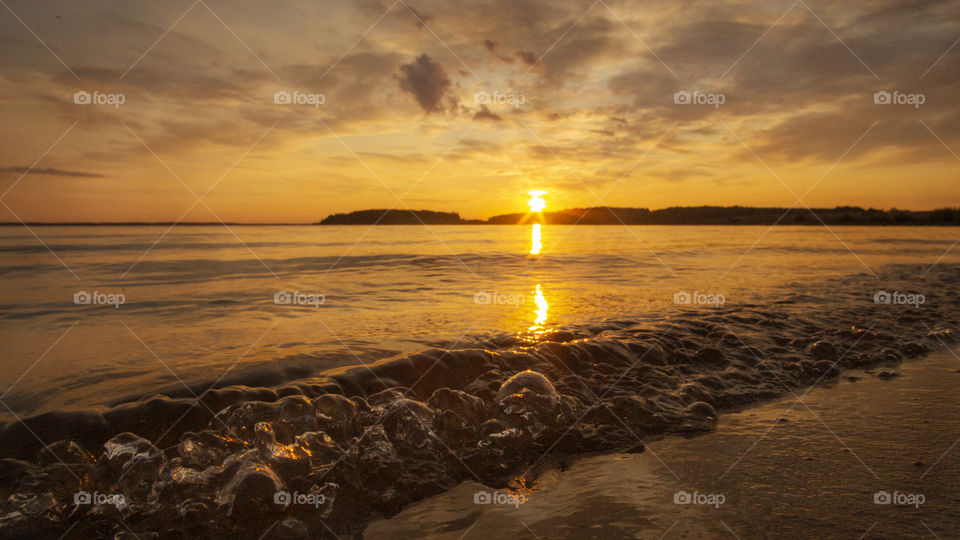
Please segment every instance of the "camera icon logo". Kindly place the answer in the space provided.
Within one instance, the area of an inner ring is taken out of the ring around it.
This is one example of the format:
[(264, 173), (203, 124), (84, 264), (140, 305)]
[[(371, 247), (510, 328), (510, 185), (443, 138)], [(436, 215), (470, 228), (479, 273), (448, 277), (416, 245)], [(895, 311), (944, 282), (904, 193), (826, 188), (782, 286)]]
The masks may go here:
[(488, 305), (492, 303), (494, 297), (490, 293), (486, 292), (479, 292), (474, 294), (474, 303), (479, 304)]
[(877, 291), (874, 296), (874, 304), (890, 304), (892, 300), (892, 297), (890, 293), (886, 291)]
[(277, 291), (274, 296), (274, 303), (278, 305), (288, 305), (292, 304), (293, 298), (293, 294), (289, 292), (285, 291)]
[(92, 503), (92, 497), (90, 493), (85, 491), (79, 491), (74, 494), (74, 505), (87, 505)]
[(491, 103), (491, 96), (489, 92), (483, 91), (475, 93), (474, 98), (475, 104), (482, 105), (486, 105)]
[(689, 104), (693, 101), (690, 92), (680, 90), (673, 95), (673, 100), (675, 104)]
[(687, 505), (692, 503), (692, 497), (690, 493), (683, 490), (680, 490), (674, 494), (674, 504), (680, 504)]
[(888, 505), (892, 503), (892, 499), (891, 494), (885, 491), (879, 491), (874, 494), (874, 503), (880, 505)]
[(278, 505), (287, 506), (292, 502), (291, 494), (288, 492), (282, 490), (275, 493), (274, 498), (274, 503)]
[(73, 99), (75, 104), (83, 105), (87, 105), (92, 103), (92, 97), (90, 93), (86, 91), (80, 90), (74, 94)]
[(77, 305), (87, 305), (91, 304), (92, 296), (89, 292), (85, 291), (79, 291), (74, 294), (74, 303)]
[(692, 303), (692, 296), (690, 292), (686, 291), (678, 291), (674, 296), (674, 303), (688, 305)]
[(890, 93), (886, 91), (879, 91), (874, 93), (873, 99), (875, 104), (883, 105), (885, 104), (889, 104), (892, 102)]
[(284, 105), (292, 103), (292, 96), (290, 92), (281, 90), (274, 93), (273, 98), (275, 104), (280, 104)]
[(479, 491), (474, 494), (474, 504), (492, 504), (492, 496), (489, 492), (483, 491)]

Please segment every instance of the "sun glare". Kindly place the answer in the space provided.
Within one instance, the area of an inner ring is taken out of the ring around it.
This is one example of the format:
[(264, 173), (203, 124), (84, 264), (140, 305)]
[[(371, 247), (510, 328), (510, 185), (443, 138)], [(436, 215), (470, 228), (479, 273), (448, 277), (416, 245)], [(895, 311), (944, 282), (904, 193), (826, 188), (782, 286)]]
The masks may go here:
[(535, 303), (537, 307), (535, 323), (537, 326), (541, 326), (546, 323), (548, 311), (548, 304), (541, 290), (541, 285), (537, 283), (535, 291)]
[(528, 192), (531, 197), (528, 201), (528, 205), (531, 212), (538, 213), (543, 211), (546, 206), (546, 201), (541, 197), (547, 193), (544, 191), (533, 190)]

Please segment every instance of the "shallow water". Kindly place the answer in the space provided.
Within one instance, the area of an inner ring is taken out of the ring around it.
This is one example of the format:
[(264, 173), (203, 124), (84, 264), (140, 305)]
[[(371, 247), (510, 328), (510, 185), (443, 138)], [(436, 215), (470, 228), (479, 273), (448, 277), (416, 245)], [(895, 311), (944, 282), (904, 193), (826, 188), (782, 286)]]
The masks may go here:
[[(952, 229), (861, 228), (827, 229), (736, 227), (543, 227), (540, 254), (531, 254), (530, 228), (478, 227), (237, 228), (250, 249), (231, 245), (221, 228), (177, 228), (128, 272), (160, 229), (42, 228), (40, 233), (80, 279), (9, 229), (4, 246), (18, 257), (4, 267), (4, 341), (13, 388), (1, 399), (23, 422), (9, 422), (0, 432), (0, 462), (0, 488), (9, 493), (0, 527), (18, 534), (41, 535), (75, 524), (79, 534), (104, 526), (173, 535), (169, 523), (183, 521), (194, 538), (269, 529), (276, 538), (360, 533), (367, 522), (471, 478), (499, 488), (519, 481), (545, 460), (619, 449), (643, 450), (641, 440), (711, 431), (722, 412), (761, 402), (861, 367), (888, 369), (958, 339), (960, 283)], [(73, 304), (77, 288), (125, 296), (120, 307)], [(71, 499), (80, 491), (124, 496), (125, 505), (77, 506)], [(320, 306), (275, 304), (274, 294), (290, 290), (325, 296)], [(279, 492), (298, 494), (315, 504), (275, 504)]]
[[(674, 294), (680, 291), (722, 294), (728, 307), (802, 297), (813, 306), (832, 300), (825, 284), (842, 277), (869, 299), (876, 290), (924, 286), (877, 280), (894, 264), (916, 265), (916, 278), (934, 264), (960, 261), (960, 249), (940, 259), (957, 238), (955, 228), (835, 228), (833, 233), (820, 227), (542, 227), (542, 253), (530, 256), (531, 229), (511, 226), (362, 227), (233, 227), (236, 236), (222, 226), (193, 226), (168, 229), (164, 227), (36, 227), (36, 232), (63, 264), (24, 229), (0, 227), (0, 341), (5, 352), (0, 377), (5, 402), (19, 417), (54, 410), (89, 409), (163, 390), (183, 390), (182, 382), (200, 388), (224, 376), (219, 384), (275, 385), (337, 366), (353, 365), (439, 345), (474, 346), (494, 337), (528, 331), (530, 327), (593, 323), (611, 318), (636, 322), (675, 309)], [(323, 305), (275, 305), (274, 296), (279, 290), (324, 296)], [(74, 305), (74, 295), (81, 291), (125, 296), (121, 305)], [(492, 299), (490, 304), (475, 304), (475, 295)], [(10, 412), (0, 409), (0, 419), (11, 420)]]

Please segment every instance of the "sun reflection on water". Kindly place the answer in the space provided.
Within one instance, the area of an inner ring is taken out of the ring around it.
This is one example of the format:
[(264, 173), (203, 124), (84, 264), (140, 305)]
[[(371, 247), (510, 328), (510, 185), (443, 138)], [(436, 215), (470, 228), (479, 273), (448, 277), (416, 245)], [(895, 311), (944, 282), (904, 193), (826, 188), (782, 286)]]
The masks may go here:
[(531, 234), (531, 245), (530, 254), (534, 255), (539, 254), (542, 248), (541, 231), (541, 224), (533, 224)]
[(520, 332), (518, 337), (530, 343), (535, 343), (539, 342), (543, 335), (547, 333), (546, 324), (548, 316), (548, 311), (549, 305), (541, 289), (541, 285), (537, 283), (534, 293), (534, 301), (536, 308), (534, 314), (535, 315), (534, 324), (528, 328), (526, 332)]
[(535, 298), (534, 300), (537, 307), (536, 312), (535, 326), (530, 329), (541, 327), (546, 323), (548, 310), (549, 306), (541, 290), (541, 285), (537, 283), (535, 291)]

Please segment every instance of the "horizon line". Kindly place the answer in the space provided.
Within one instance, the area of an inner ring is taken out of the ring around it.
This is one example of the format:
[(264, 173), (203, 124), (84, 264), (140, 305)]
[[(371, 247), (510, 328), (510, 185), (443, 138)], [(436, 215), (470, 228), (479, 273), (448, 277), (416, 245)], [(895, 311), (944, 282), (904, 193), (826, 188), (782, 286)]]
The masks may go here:
[[(220, 225), (229, 226), (327, 226), (347, 225), (408, 226), (428, 225), (424, 223), (402, 224), (381, 224), (347, 223), (331, 225), (321, 223), (326, 219), (338, 215), (347, 215), (365, 212), (383, 211), (385, 215), (390, 212), (412, 213), (427, 212), (442, 214), (454, 214), (464, 221), (469, 221), (474, 223), (453, 223), (441, 224), (437, 223), (432, 225), (523, 225), (527, 223), (490, 223), (493, 218), (526, 214), (531, 212), (515, 212), (500, 214), (486, 218), (467, 218), (460, 216), (459, 212), (421, 209), (363, 209), (332, 213), (318, 221), (292, 222), (236, 222), (213, 221), (207, 222), (143, 221), (24, 221), (0, 222), (0, 227), (22, 226), (26, 227), (61, 226), (212, 226)], [(738, 208), (760, 210), (779, 210), (790, 211), (798, 209), (791, 207), (752, 206), (720, 206), (702, 205), (700, 206), (670, 206), (654, 210), (649, 208), (608, 206), (567, 208), (559, 210), (539, 212), (542, 214), (560, 213), (579, 210), (602, 209), (646, 210), (652, 213), (672, 209), (718, 208), (729, 209)], [(859, 206), (844, 205), (840, 206), (804, 209), (811, 212), (818, 210), (858, 209), (864, 211), (920, 213), (954, 209), (951, 207), (944, 207), (927, 210), (914, 210), (892, 207), (888, 209), (864, 208)], [(688, 224), (649, 224), (652, 225), (684, 225), (697, 226), (696, 222)], [(751, 224), (734, 224), (728, 223), (723, 225), (740, 225), (751, 226)], [(895, 225), (893, 224), (872, 224), (863, 226), (882, 225)], [(806, 225), (806, 223), (794, 223), (793, 225)], [(716, 223), (704, 224), (705, 225), (722, 225)]]

